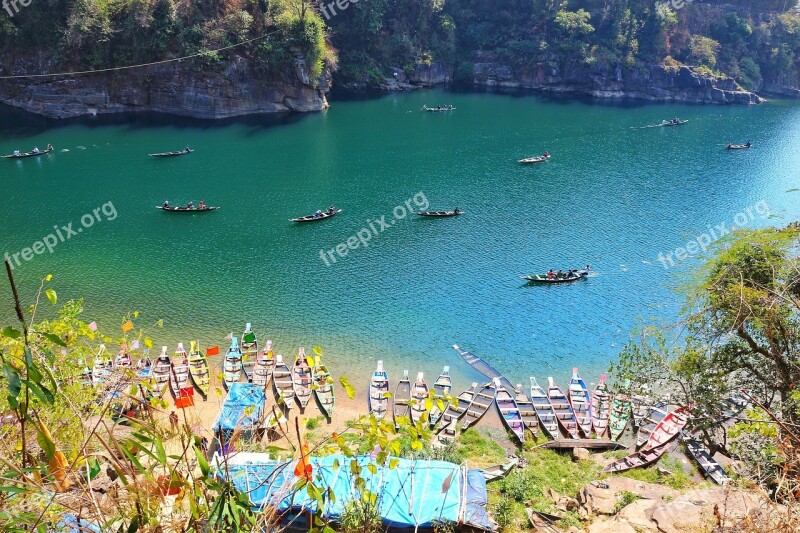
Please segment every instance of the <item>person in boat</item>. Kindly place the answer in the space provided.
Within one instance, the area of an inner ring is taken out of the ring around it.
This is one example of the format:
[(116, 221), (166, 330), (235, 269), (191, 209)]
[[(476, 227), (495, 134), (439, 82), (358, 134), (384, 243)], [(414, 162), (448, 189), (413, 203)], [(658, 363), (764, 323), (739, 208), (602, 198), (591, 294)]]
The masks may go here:
[(457, 207), (456, 207), (453, 212), (456, 215), (460, 214), (460, 209)]
[(41, 151), (37, 148), (39, 147), (34, 147), (32, 151), (32, 153), (37, 154)]
[(185, 152), (190, 152), (191, 150), (188, 144), (187, 144), (184, 149)]
[(203, 200), (200, 200), (198, 207), (198, 209), (202, 209), (200, 210), (206, 209), (206, 206)]
[(165, 209), (170, 207), (169, 205), (169, 201), (167, 200), (165, 200), (163, 206)]
[(48, 151), (52, 151), (53, 149), (53, 148), (52, 144), (48, 144), (46, 150)]
[(752, 146), (751, 142), (748, 141), (744, 146), (748, 148), (750, 148)]
[(193, 203), (191, 200), (187, 202), (187, 209), (191, 209), (195, 206), (193, 206)]
[(728, 149), (732, 149), (734, 145), (732, 145), (734, 144), (729, 142), (727, 146)]
[(680, 121), (678, 117), (674, 117), (672, 123), (675, 124), (679, 124)]
[(333, 204), (330, 204), (327, 211), (328, 214), (332, 214), (335, 212), (335, 208)]
[(546, 275), (548, 279), (553, 279), (555, 276), (555, 274), (551, 268), (547, 273)]
[(562, 279), (564, 278), (564, 274), (562, 270), (560, 268), (556, 274), (556, 278), (558, 279)]
[(21, 156), (21, 154), (20, 150), (16, 149), (15, 149), (13, 153), (14, 156), (17, 157)]
[(545, 158), (549, 158), (550, 155), (548, 151), (545, 151), (543, 155)]
[(318, 218), (322, 216), (322, 212), (321, 210), (317, 210), (314, 215), (315, 218)]

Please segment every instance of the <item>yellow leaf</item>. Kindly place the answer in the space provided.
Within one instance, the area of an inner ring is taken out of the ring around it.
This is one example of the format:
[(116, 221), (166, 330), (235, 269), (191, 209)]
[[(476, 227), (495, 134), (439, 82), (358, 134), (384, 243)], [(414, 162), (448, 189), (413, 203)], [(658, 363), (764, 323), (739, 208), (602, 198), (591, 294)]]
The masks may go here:
[(145, 346), (148, 350), (153, 348), (153, 341), (149, 337), (145, 337), (144, 340), (144, 344)]
[(306, 362), (310, 368), (314, 368), (315, 367), (315, 363), (314, 359), (310, 356), (307, 356), (306, 358)]
[(319, 356), (323, 355), (323, 351), (321, 347), (319, 346), (315, 346), (311, 348), (313, 349), (312, 350), (315, 355)]

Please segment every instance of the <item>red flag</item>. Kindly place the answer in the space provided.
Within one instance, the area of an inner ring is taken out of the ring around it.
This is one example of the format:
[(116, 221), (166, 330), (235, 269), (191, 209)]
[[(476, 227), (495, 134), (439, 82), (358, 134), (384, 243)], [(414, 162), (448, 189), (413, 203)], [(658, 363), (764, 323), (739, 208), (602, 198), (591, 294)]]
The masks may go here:
[(181, 388), (179, 391), (179, 397), (183, 398), (190, 397), (194, 395), (194, 388), (192, 387), (187, 387), (185, 388)]
[(207, 356), (211, 356), (218, 355), (219, 353), (219, 346), (214, 346), (212, 347), (208, 347), (207, 350), (206, 354)]
[(180, 397), (175, 400), (175, 405), (177, 408), (184, 409), (191, 406), (194, 406), (194, 400), (192, 396), (185, 397)]

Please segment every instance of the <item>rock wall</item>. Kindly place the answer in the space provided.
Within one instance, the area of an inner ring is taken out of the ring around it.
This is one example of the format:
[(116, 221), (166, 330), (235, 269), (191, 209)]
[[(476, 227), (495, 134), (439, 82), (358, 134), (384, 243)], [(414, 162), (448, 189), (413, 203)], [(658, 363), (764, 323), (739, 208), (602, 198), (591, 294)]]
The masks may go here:
[[(25, 78), (13, 80), (0, 80), (0, 102), (50, 117), (64, 118), (82, 115), (123, 112), (150, 111), (202, 118), (216, 119), (243, 115), (292, 111), (303, 112), (319, 111), (328, 107), (326, 95), (330, 87), (329, 77), (326, 72), (316, 85), (309, 77), (304, 61), (298, 58), (291, 70), (267, 77), (257, 72), (249, 60), (236, 56), (218, 73), (201, 72), (188, 63), (173, 63), (133, 70), (84, 75), (62, 78)], [(37, 64), (17, 62), (10, 68), (3, 67), (0, 72), (7, 75), (14, 75), (43, 72)]]

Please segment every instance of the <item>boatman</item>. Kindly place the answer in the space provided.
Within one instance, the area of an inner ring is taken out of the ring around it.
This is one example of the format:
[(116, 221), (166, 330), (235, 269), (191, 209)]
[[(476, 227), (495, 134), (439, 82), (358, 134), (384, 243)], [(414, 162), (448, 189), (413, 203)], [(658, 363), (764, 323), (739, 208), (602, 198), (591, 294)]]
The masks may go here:
[(20, 150), (16, 149), (15, 149), (13, 153), (14, 156), (17, 157), (21, 156)]
[(37, 154), (41, 151), (37, 148), (39, 147), (34, 147), (32, 151), (32, 153)]
[(332, 204), (331, 204), (328, 209), (328, 213), (330, 214), (334, 213), (335, 209), (334, 205)]
[(163, 206), (164, 208), (168, 208), (169, 206), (169, 201), (167, 200), (165, 200)]

